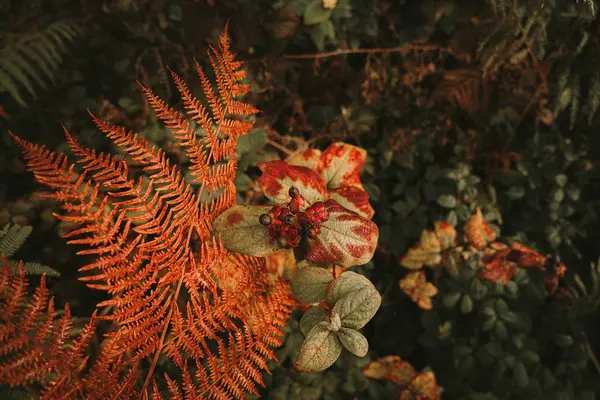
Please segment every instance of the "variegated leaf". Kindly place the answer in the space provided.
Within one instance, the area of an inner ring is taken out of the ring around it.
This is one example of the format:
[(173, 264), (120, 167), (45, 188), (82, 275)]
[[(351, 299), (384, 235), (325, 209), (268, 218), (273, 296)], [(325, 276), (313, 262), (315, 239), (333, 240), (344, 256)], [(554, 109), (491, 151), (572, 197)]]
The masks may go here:
[(368, 219), (372, 218), (375, 212), (369, 202), (369, 196), (367, 192), (355, 186), (344, 186), (342, 187), (336, 188), (329, 191), (330, 198), (335, 200), (343, 206), (350, 210), (355, 212)]
[(324, 168), (322, 174), (328, 188), (335, 188), (343, 186), (354, 186), (362, 188), (360, 177), (360, 172), (366, 161), (367, 153), (364, 149), (341, 142), (336, 142), (329, 146), (323, 153), (321, 157)]
[(290, 165), (284, 161), (276, 160), (277, 161), (262, 162), (257, 165), (263, 174), (257, 180), (265, 196), (275, 203), (280, 204), (286, 203), (290, 201), (289, 190), (292, 187), (296, 187), (305, 200), (311, 203), (328, 199), (327, 189), (322, 177), (311, 169), (305, 167)]
[(217, 217), (213, 222), (213, 227), (216, 232), (220, 234), (224, 245), (230, 251), (251, 256), (264, 257), (273, 254), (282, 250), (276, 243), (274, 239), (269, 236), (266, 228), (260, 224), (259, 218), (261, 214), (267, 213), (272, 207), (268, 206), (246, 205), (235, 205), (230, 208)]
[(323, 223), (320, 234), (315, 240), (309, 240), (305, 256), (308, 260), (318, 263), (334, 263), (346, 267), (365, 264), (371, 260), (376, 249), (379, 231), (376, 224), (347, 209), (334, 200), (325, 201), (325, 208), (329, 214), (329, 219)]
[(302, 152), (296, 153), (289, 157), (286, 161), (288, 164), (296, 166), (301, 166), (312, 169), (314, 171), (320, 174), (323, 170), (323, 162), (321, 156), (321, 151), (317, 149), (308, 149)]

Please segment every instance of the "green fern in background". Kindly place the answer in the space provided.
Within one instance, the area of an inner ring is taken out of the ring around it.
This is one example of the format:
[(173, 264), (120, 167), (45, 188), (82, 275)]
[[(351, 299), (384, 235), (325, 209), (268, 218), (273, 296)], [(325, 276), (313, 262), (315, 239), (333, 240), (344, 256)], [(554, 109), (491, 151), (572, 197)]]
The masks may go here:
[(51, 24), (44, 30), (37, 32), (18, 36), (13, 40), (5, 40), (0, 49), (0, 92), (6, 92), (15, 101), (24, 106), (28, 105), (22, 92), (24, 88), (35, 99), (38, 90), (47, 88), (49, 83), (54, 83), (60, 67), (69, 51), (69, 47), (82, 35), (82, 29), (78, 22), (70, 20), (62, 20)]
[[(18, 225), (6, 224), (0, 231), (0, 256), (4, 256), (9, 259), (9, 263), (16, 273), (18, 270), (19, 261), (10, 259), (14, 254), (23, 244), (30, 235), (33, 227), (29, 226), (22, 227)], [(59, 272), (47, 266), (34, 262), (23, 262), (23, 268), (27, 274), (40, 275), (45, 274), (49, 276), (60, 276)]]

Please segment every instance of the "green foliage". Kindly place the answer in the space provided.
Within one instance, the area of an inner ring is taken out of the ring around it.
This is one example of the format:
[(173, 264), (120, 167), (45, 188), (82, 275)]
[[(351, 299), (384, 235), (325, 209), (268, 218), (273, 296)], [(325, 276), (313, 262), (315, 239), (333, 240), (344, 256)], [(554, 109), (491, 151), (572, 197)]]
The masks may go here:
[(308, 371), (315, 372), (322, 371), (330, 367), (338, 358), (344, 348), (359, 357), (363, 357), (367, 354), (369, 345), (367, 339), (355, 329), (361, 329), (375, 315), (381, 304), (381, 297), (370, 281), (363, 276), (351, 271), (346, 271), (334, 280), (330, 272), (322, 268), (316, 267), (302, 267), (293, 277), (291, 283), (291, 289), (298, 300), (304, 303), (317, 303), (323, 301), (325, 306), (317, 305), (307, 310), (300, 321), (300, 329), (305, 336), (305, 340), (300, 347), (295, 366), (299, 371)]
[(22, 89), (26, 89), (35, 100), (38, 89), (47, 89), (50, 82), (54, 83), (59, 75), (65, 57), (72, 51), (70, 47), (82, 35), (82, 28), (78, 22), (67, 20), (54, 22), (41, 31), (19, 35), (15, 38), (6, 37), (0, 49), (0, 92), (7, 92), (13, 99), (23, 106), (26, 106), (27, 102), (22, 94)]
[[(16, 273), (18, 273), (18, 267), (21, 262), (10, 258), (15, 254), (15, 253), (23, 244), (31, 234), (33, 229), (31, 226), (22, 227), (17, 225), (6, 224), (0, 231), (0, 256), (5, 256), (8, 260), (9, 263)], [(59, 272), (49, 267), (36, 262), (24, 262), (23, 265), (26, 274), (41, 275), (45, 274), (49, 276), (60, 276)]]

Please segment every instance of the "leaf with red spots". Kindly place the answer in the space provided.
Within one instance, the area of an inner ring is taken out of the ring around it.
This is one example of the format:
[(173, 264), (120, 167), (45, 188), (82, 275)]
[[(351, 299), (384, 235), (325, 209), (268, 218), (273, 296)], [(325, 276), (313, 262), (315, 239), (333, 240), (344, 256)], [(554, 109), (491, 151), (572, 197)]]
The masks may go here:
[(220, 234), (224, 245), (230, 251), (252, 256), (263, 257), (273, 254), (282, 250), (276, 243), (274, 239), (269, 236), (266, 228), (260, 224), (259, 216), (266, 213), (273, 207), (269, 206), (241, 205), (235, 205), (224, 212), (213, 221), (213, 227), (216, 232)]
[(456, 231), (452, 225), (442, 221), (436, 221), (434, 225), (434, 231), (428, 230), (423, 231), (419, 242), (408, 251), (400, 260), (400, 264), (406, 268), (411, 269), (419, 269), (426, 265), (433, 268), (439, 266), (443, 259), (442, 252), (456, 245)]
[(364, 149), (341, 142), (336, 142), (331, 145), (325, 150), (321, 156), (323, 167), (322, 175), (326, 183), (329, 188), (336, 188), (344, 186), (355, 186), (362, 189), (362, 185), (360, 179), (360, 172), (366, 161), (367, 153)]
[(322, 224), (321, 232), (316, 239), (308, 241), (305, 257), (312, 262), (321, 263), (334, 263), (346, 267), (365, 264), (371, 260), (376, 249), (379, 233), (377, 225), (354, 212), (347, 209), (334, 200), (330, 200), (324, 203), (325, 209), (329, 215), (329, 219)]
[(405, 292), (421, 309), (428, 310), (432, 309), (432, 303), (431, 298), (438, 293), (438, 289), (431, 283), (426, 280), (425, 271), (415, 271), (410, 273), (399, 282), (399, 288)]
[(368, 194), (363, 190), (355, 186), (345, 186), (330, 190), (329, 193), (330, 198), (335, 200), (343, 206), (352, 211), (353, 211), (366, 218), (371, 219), (374, 214), (374, 210), (370, 204)]
[(262, 162), (257, 165), (262, 172), (262, 176), (257, 179), (257, 180), (265, 196), (275, 203), (278, 204), (288, 203), (291, 199), (289, 195), (289, 188), (296, 187), (305, 200), (311, 203), (328, 199), (327, 189), (322, 177), (317, 173), (307, 167), (290, 165), (284, 161), (276, 160), (277, 161)]
[(481, 210), (478, 208), (475, 213), (464, 225), (464, 240), (474, 247), (480, 250), (484, 249), (487, 245), (496, 239), (496, 233), (488, 224), (482, 214)]
[(296, 153), (289, 157), (286, 161), (288, 164), (296, 166), (301, 166), (312, 169), (314, 171), (320, 174), (323, 170), (323, 161), (321, 157), (322, 154), (320, 150), (316, 149), (309, 149), (302, 152)]
[(362, 369), (362, 373), (367, 377), (380, 380), (386, 380), (401, 386), (407, 386), (417, 374), (416, 369), (408, 362), (403, 360), (398, 356), (394, 355), (390, 355), (371, 362)]

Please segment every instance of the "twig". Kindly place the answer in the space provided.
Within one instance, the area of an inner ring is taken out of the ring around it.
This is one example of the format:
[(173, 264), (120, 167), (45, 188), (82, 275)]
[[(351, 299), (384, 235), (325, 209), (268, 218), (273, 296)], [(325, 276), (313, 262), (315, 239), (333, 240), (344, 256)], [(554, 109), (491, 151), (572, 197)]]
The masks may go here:
[[(412, 51), (436, 51), (434, 50), (446, 51), (447, 50), (439, 45), (424, 45), (412, 43), (408, 43), (404, 45), (390, 48), (369, 48), (347, 49), (340, 49), (328, 52), (304, 54), (285, 54), (273, 59), (319, 59), (352, 54), (375, 54), (400, 53), (404, 55)], [(264, 57), (260, 59), (250, 60), (248, 61), (266, 61), (271, 57)]]
[(590, 358), (595, 368), (599, 375), (600, 375), (600, 363), (595, 355), (595, 354), (590, 344), (586, 334), (584, 332), (584, 337), (586, 341), (586, 346), (588, 355)]
[(294, 153), (295, 152), (293, 152), (280, 144), (270, 139), (267, 139), (267, 144), (268, 144), (287, 154), (288, 156)]

